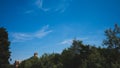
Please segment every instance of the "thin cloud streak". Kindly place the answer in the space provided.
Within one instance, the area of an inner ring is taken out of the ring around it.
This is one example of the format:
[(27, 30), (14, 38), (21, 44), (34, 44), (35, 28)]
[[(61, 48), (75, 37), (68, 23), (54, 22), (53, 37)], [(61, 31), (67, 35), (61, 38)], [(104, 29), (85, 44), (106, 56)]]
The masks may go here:
[[(36, 6), (36, 8), (41, 10), (45, 12), (56, 12), (61, 13), (65, 12), (65, 9), (66, 11), (69, 6), (72, 0), (59, 0), (59, 2), (56, 2), (59, 4), (55, 5), (53, 6), (55, 7), (51, 7), (51, 4), (50, 6), (46, 5), (49, 4), (44, 0), (35, 0), (34, 3), (31, 3), (35, 5), (33, 7), (35, 8), (31, 8), (31, 9), (24, 12), (25, 14), (29, 14), (34, 12), (38, 10), (35, 9)], [(51, 0), (51, 1), (52, 1), (53, 0)], [(53, 1), (54, 3), (54, 0)]]
[[(52, 7), (43, 8), (46, 7), (45, 5), (46, 4), (44, 0), (36, 0), (35, 4), (40, 9), (44, 11), (47, 12), (47, 11), (53, 11), (53, 12), (61, 12), (61, 13), (64, 12), (66, 10), (66, 8), (68, 8), (69, 5), (70, 5), (70, 3), (72, 0), (59, 0), (62, 1), (58, 5), (54, 6), (54, 8)], [(44, 5), (44, 6), (43, 6)]]
[(37, 38), (43, 38), (43, 37), (48, 35), (48, 34), (52, 32), (52, 30), (49, 30), (49, 25), (44, 26), (42, 29), (41, 29), (33, 33), (13, 33), (12, 36), (13, 40), (12, 38), (12, 42), (22, 42), (30, 40)]
[(34, 35), (34, 37), (39, 38), (41, 38), (52, 32), (52, 30), (48, 30), (49, 26), (50, 25), (48, 25), (44, 26), (41, 30), (37, 31)]
[(46, 12), (50, 10), (50, 8), (43, 8), (43, 0), (36, 0), (35, 5), (40, 9)]
[(72, 43), (74, 41), (71, 39), (67, 40), (65, 40), (59, 43), (62, 45), (68, 45)]
[[(65, 40), (59, 43), (61, 45), (71, 45), (72, 44), (74, 39), (68, 39), (66, 40)], [(79, 40), (84, 41), (88, 40), (88, 38), (78, 38)]]
[(34, 12), (34, 10), (29, 10), (24, 13), (27, 14)]
[(36, 5), (40, 8), (42, 8), (43, 0), (36, 0), (35, 5)]

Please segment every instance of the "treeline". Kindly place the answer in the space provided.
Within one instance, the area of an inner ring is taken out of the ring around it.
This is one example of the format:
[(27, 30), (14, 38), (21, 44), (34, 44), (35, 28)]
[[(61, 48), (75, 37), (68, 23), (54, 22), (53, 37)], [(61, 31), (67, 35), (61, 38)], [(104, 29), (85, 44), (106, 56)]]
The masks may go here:
[[(55, 53), (49, 54), (45, 54), (40, 57), (36, 57), (34, 56), (27, 59), (21, 62), (18, 66), (18, 68), (120, 68), (120, 25), (119, 27), (116, 23), (115, 26), (112, 30), (111, 28), (106, 30), (105, 29), (105, 34), (106, 38), (107, 39), (103, 40), (103, 45), (102, 45), (99, 47), (94, 46), (90, 45), (86, 45), (81, 42), (83, 41), (77, 40), (73, 40), (73, 42), (70, 47), (63, 50), (61, 54)], [(8, 33), (5, 28), (0, 28), (0, 68), (15, 68), (15, 65), (12, 65), (8, 62), (11, 60), (10, 57), (11, 52), (9, 50), (10, 42), (8, 38)], [(99, 37), (98, 38), (99, 40)]]
[(12, 64), (11, 66), (9, 62), (10, 54), (12, 52), (9, 51), (10, 41), (8, 39), (8, 33), (5, 28), (1, 27), (0, 28), (0, 68), (8, 68), (12, 67)]
[[(39, 57), (34, 57), (34, 56), (30, 58), (23, 61), (19, 66), (19, 68), (120, 68), (120, 28), (116, 23), (114, 29), (110, 29), (112, 28), (106, 30), (105, 33), (106, 38), (107, 39), (103, 40), (103, 45), (101, 47), (97, 47), (90, 45), (86, 45), (81, 42), (83, 41), (77, 40), (73, 40), (73, 41), (72, 45), (68, 48), (64, 49), (61, 54), (55, 53), (49, 54), (45, 54), (38, 58)], [(98, 38), (99, 40), (99, 37)]]

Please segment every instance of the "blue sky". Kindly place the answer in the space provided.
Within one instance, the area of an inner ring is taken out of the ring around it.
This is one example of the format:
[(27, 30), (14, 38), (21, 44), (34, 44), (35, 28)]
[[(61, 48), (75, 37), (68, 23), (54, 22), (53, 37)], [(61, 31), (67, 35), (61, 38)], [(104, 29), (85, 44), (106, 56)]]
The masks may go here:
[(50, 53), (55, 52), (60, 53), (63, 49), (68, 47), (71, 45), (72, 39), (77, 38), (75, 39), (83, 40), (84, 45), (85, 44), (89, 44), (98, 46), (102, 44), (102, 40), (105, 38), (104, 35), (104, 30), (111, 27), (112, 29), (115, 23), (116, 23), (120, 25), (120, 0), (0, 0), (0, 26), (2, 26), (6, 28), (9, 34), (9, 38), (11, 42), (10, 49), (12, 53), (11, 54), (11, 58), (13, 59), (11, 63), (13, 63), (15, 59), (16, 60), (23, 60), (32, 56), (34, 52), (38, 52), (40, 56), (45, 53)]

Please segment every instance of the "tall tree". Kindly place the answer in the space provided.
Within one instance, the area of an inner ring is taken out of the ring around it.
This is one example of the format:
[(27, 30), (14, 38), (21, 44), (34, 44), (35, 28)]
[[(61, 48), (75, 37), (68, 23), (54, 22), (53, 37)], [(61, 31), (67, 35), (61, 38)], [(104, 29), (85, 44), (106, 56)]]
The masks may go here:
[(8, 39), (8, 33), (5, 28), (0, 28), (0, 68), (8, 68), (9, 63), (10, 53), (9, 49), (10, 43)]
[(120, 66), (119, 67), (120, 63), (120, 58), (119, 60), (120, 56), (120, 28), (116, 23), (114, 29), (110, 29), (112, 28), (106, 30), (105, 32), (106, 38), (103, 42), (104, 45), (107, 46), (107, 51), (108, 51), (106, 60), (107, 58), (108, 61), (106, 62), (108, 62), (110, 67), (108, 68), (113, 68), (112, 65), (114, 66), (115, 65), (119, 63), (119, 66), (118, 64), (119, 68)]
[(120, 48), (120, 28), (116, 23), (114, 29), (110, 29), (112, 28), (106, 30), (105, 32), (106, 38), (103, 42), (105, 46), (106, 45), (109, 49), (113, 48), (119, 50)]
[(77, 40), (73, 40), (72, 46), (70, 48), (63, 50), (62, 54), (62, 58), (63, 68), (80, 68), (78, 67), (82, 68), (84, 67), (81, 67), (82, 63), (86, 60), (88, 55), (89, 55), (89, 50), (90, 52), (89, 48), (89, 45), (85, 45), (81, 42), (83, 41)]

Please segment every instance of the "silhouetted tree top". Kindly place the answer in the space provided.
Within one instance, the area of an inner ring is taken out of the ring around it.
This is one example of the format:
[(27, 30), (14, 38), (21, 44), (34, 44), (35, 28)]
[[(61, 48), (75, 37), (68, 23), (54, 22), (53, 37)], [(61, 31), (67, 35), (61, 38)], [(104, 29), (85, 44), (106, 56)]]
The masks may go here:
[(5, 28), (1, 27), (0, 30), (0, 68), (8, 68), (9, 63), (10, 53), (9, 49), (10, 43), (8, 39), (8, 33)]

